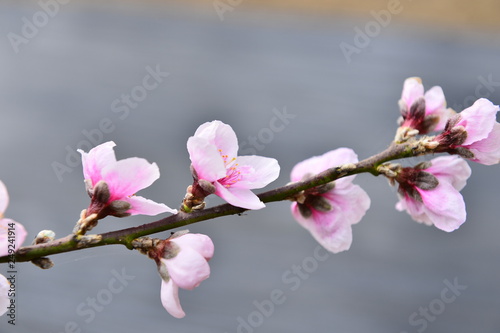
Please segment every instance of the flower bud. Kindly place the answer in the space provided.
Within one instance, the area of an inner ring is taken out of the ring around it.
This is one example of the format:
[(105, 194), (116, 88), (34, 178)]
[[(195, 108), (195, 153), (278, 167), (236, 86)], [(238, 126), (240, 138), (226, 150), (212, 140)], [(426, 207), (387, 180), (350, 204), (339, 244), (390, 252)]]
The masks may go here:
[(120, 200), (115, 200), (110, 203), (108, 207), (109, 211), (109, 215), (111, 215), (117, 217), (123, 217), (130, 216), (131, 214), (127, 212), (131, 207), (130, 203)]
[(94, 200), (100, 203), (105, 204), (107, 203), (110, 198), (110, 191), (107, 183), (106, 182), (101, 180), (97, 183), (93, 189), (93, 193), (92, 200)]
[(35, 238), (32, 243), (34, 245), (38, 244), (45, 243), (52, 241), (55, 239), (55, 233), (51, 230), (43, 230), (39, 232)]

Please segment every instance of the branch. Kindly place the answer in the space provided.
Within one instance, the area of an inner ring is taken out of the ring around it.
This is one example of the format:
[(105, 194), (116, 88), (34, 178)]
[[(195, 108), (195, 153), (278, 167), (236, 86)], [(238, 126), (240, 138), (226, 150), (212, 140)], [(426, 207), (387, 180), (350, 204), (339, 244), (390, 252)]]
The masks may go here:
[[(229, 215), (240, 214), (248, 209), (233, 206), (229, 204), (223, 204), (218, 206), (189, 213), (180, 212), (175, 215), (164, 218), (157, 221), (135, 227), (94, 235), (78, 235), (72, 234), (49, 242), (20, 248), (16, 253), (14, 258), (7, 256), (0, 257), (0, 264), (10, 261), (25, 262), (55, 254), (79, 250), (81, 249), (114, 244), (123, 244), (129, 249), (135, 249), (131, 242), (137, 238), (207, 220)], [(305, 181), (297, 182), (262, 193), (257, 196), (265, 203), (286, 200), (304, 190), (331, 182), (342, 177), (368, 172), (378, 177), (378, 166), (387, 161), (426, 154), (432, 151), (423, 147), (422, 141), (411, 140), (400, 144), (394, 143), (382, 152), (355, 164), (346, 164), (329, 169)]]

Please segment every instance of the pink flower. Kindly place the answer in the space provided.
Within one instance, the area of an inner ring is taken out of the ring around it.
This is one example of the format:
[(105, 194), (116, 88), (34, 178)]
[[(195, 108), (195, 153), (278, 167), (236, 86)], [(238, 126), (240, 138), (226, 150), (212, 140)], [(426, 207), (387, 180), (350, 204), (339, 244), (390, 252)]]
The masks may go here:
[(177, 318), (183, 318), (185, 314), (180, 304), (178, 293), (178, 287), (191, 290), (198, 286), (201, 282), (209, 277), (210, 273), (210, 268), (207, 262), (212, 258), (214, 251), (214, 246), (212, 241), (208, 236), (201, 234), (183, 234), (177, 238), (175, 234), (172, 237), (164, 241), (162, 251), (157, 259), (158, 269), (162, 278), (161, 293), (161, 302), (165, 309), (173, 316)]
[(425, 134), (434, 130), (439, 131), (443, 130), (447, 120), (454, 112), (446, 108), (446, 103), (443, 91), (441, 87), (435, 86), (430, 89), (424, 94), (424, 90), (421, 79), (417, 77), (412, 77), (405, 80), (401, 98), (399, 102), (401, 112), (403, 120), (401, 127), (408, 127), (418, 130), (420, 134)]
[(448, 152), (453, 154), (457, 154), (476, 162), (487, 165), (492, 165), (500, 162), (500, 125), (496, 120), (496, 115), (500, 108), (485, 98), (480, 98), (472, 106), (464, 110), (450, 119), (446, 126), (444, 131), (433, 140), (440, 143), (436, 151), (439, 152)]
[(205, 196), (211, 194), (197, 187), (198, 181), (203, 180), (212, 184), (215, 188), (215, 193), (232, 205), (248, 209), (259, 209), (265, 206), (251, 190), (261, 188), (273, 181), (279, 176), (280, 167), (275, 159), (257, 156), (237, 156), (238, 144), (236, 134), (230, 126), (219, 121), (213, 121), (202, 124), (196, 131), (194, 135), (188, 139), (187, 146), (194, 171), (193, 176), (195, 180), (192, 188)]
[(406, 210), (415, 221), (429, 225), (433, 225), (442, 230), (450, 232), (458, 228), (466, 219), (466, 213), (465, 204), (462, 196), (459, 192), (466, 184), (467, 180), (471, 174), (471, 170), (466, 161), (457, 156), (445, 156), (435, 158), (429, 162), (422, 163), (413, 168), (403, 168), (396, 178), (399, 183), (399, 193), (400, 199), (395, 208), (400, 211)]
[(0, 256), (4, 256), (16, 252), (20, 248), (26, 237), (27, 233), (23, 225), (10, 219), (2, 217), (9, 203), (9, 198), (8, 193), (6, 187), (3, 182), (0, 181)]
[[(360, 186), (352, 184), (355, 175), (338, 179), (333, 182), (307, 190), (291, 206), (292, 214), (299, 224), (306, 228), (319, 243), (328, 250), (335, 253), (349, 249), (352, 242), (352, 230), (351, 225), (359, 222), (370, 206), (370, 199), (366, 193)], [(346, 163), (354, 163), (358, 162), (357, 156), (352, 149), (344, 148), (339, 148), (323, 155), (310, 158), (297, 164), (291, 172), (291, 180), (295, 182), (308, 179), (316, 174), (333, 167)]]
[(171, 208), (161, 203), (157, 203), (151, 200), (135, 195), (136, 192), (149, 186), (159, 177), (159, 170), (156, 163), (150, 163), (144, 159), (135, 157), (124, 159), (117, 162), (113, 148), (116, 144), (111, 141), (102, 144), (90, 150), (88, 153), (78, 150), (82, 155), (83, 171), (88, 194), (92, 198), (91, 203), (87, 211), (87, 216), (94, 213), (98, 214), (100, 218), (108, 215), (112, 215), (120, 217), (124, 216), (140, 214), (149, 215), (155, 215), (166, 212), (176, 214), (177, 210)]
[(10, 302), (8, 295), (10, 287), (10, 284), (6, 278), (1, 274), (0, 275), (0, 316), (4, 315), (7, 311), (7, 307), (9, 306)]

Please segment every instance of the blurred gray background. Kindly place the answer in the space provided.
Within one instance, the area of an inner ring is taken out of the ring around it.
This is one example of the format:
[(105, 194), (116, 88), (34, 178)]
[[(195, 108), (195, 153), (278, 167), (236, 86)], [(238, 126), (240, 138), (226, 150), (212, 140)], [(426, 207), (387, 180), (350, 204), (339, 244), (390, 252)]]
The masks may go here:
[[(500, 37), (497, 17), (500, 12), (491, 1), (442, 3), (441, 13), (432, 8), (433, 1), (403, 2), (382, 26), (371, 12), (389, 11), (388, 2), (359, 2), (351, 12), (336, 0), (328, 10), (276, 3), (212, 1), (193, 3), (150, 2), (60, 3), (3, 1), (0, 6), (0, 125), (1, 179), (8, 187), (12, 201), (5, 215), (25, 224), (31, 238), (41, 229), (52, 229), (61, 237), (70, 233), (82, 209), (88, 206), (80, 165), (65, 162), (79, 146), (88, 151), (86, 132), (97, 142), (115, 140), (118, 158), (139, 156), (158, 163), (163, 177), (139, 194), (177, 208), (191, 180), (185, 142), (202, 122), (218, 119), (231, 125), (249, 152), (249, 136), (260, 137), (258, 154), (278, 159), (282, 169), (279, 179), (269, 187), (287, 184), (292, 166), (304, 159), (344, 145), (355, 150), (361, 160), (385, 148), (393, 138), (402, 83), (409, 76), (422, 76), (425, 88), (442, 85), (449, 105), (459, 110), (483, 95), (500, 104)], [(451, 234), (413, 222), (407, 214), (395, 211), (396, 193), (384, 179), (360, 174), (355, 181), (371, 195), (372, 207), (362, 221), (353, 228), (354, 241), (350, 250), (321, 261), (313, 258), (318, 244), (291, 218), (288, 202), (270, 203), (266, 209), (191, 225), (190, 231), (208, 234), (216, 244), (211, 277), (193, 291), (180, 290), (181, 303), (188, 316), (180, 320), (171, 317), (160, 304), (160, 279), (153, 261), (117, 245), (52, 256), (55, 267), (45, 272), (29, 263), (17, 263), (17, 315), (15, 328), (0, 317), (0, 332), (203, 332), (344, 332), (500, 332), (500, 222), (498, 166), (471, 165), (474, 172), (463, 192), (468, 212), (467, 223)], [(142, 216), (123, 219), (107, 218), (93, 231), (101, 232), (143, 224), (157, 219)], [(295, 117), (269, 137), (270, 121), (284, 110)], [(108, 285), (118, 271), (132, 277), (119, 293), (111, 294)], [(166, 72), (155, 89), (141, 89), (149, 70)], [(268, 304), (274, 289), (283, 292), (283, 302), (259, 314), (257, 304)], [(450, 302), (445, 280), (467, 286)], [(357, 48), (348, 61), (339, 47), (343, 42)], [(134, 93), (137, 99), (127, 106), (119, 98)], [(300, 277), (292, 272), (293, 266), (303, 266), (308, 273)], [(59, 163), (68, 167), (58, 178), (53, 166)], [(363, 43), (356, 35), (367, 28), (371, 35)], [(227, 5), (221, 19), (213, 6), (221, 3)], [(94, 311), (87, 303), (90, 297), (98, 300)], [(220, 204), (219, 198), (209, 198), (208, 205)], [(95, 131), (104, 121), (107, 133)], [(430, 307), (427, 317), (418, 311)], [(425, 18), (418, 13), (435, 13)]]

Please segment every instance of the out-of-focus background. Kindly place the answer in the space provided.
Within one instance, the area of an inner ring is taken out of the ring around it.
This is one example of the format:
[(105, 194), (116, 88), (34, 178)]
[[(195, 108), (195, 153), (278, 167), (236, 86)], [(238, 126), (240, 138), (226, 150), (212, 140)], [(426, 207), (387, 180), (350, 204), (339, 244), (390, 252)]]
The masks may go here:
[[(233, 126), (239, 138), (242, 152), (278, 158), (283, 172), (273, 186), (287, 184), (291, 168), (301, 160), (343, 146), (354, 148), (361, 160), (385, 148), (394, 136), (403, 79), (420, 75), (426, 88), (442, 85), (449, 105), (459, 111), (484, 96), (500, 104), (500, 7), (498, 1), (258, 1), (216, 0), (177, 2), (42, 0), (38, 1), (3, 1), (0, 5), (0, 150), (1, 158), (0, 179), (8, 186), (11, 202), (5, 215), (25, 224), (30, 238), (43, 229), (53, 229), (60, 237), (68, 234), (88, 202), (76, 148), (87, 149), (103, 141), (115, 140), (118, 158), (138, 156), (158, 163), (162, 177), (140, 195), (177, 207), (191, 181), (185, 142), (203, 122), (218, 119)], [(16, 326), (7, 324), (8, 317), (0, 317), (0, 332), (131, 332), (142, 331), (183, 332), (367, 332), (500, 332), (500, 204), (498, 166), (487, 167), (471, 163), (473, 174), (463, 192), (468, 212), (467, 222), (456, 232), (448, 233), (413, 222), (407, 214), (395, 211), (396, 193), (384, 179), (360, 174), (355, 181), (371, 195), (372, 207), (362, 221), (353, 228), (354, 240), (350, 251), (326, 257), (309, 234), (292, 219), (287, 202), (269, 204), (267, 209), (191, 225), (189, 230), (210, 235), (216, 245), (211, 277), (193, 291), (180, 291), (181, 304), (188, 315), (181, 321), (170, 316), (160, 305), (160, 279), (153, 261), (117, 245), (53, 256), (55, 267), (45, 272), (28, 263), (17, 263)], [(100, 232), (138, 225), (156, 219), (142, 216), (123, 219), (107, 218), (93, 231)], [(278, 304), (269, 305), (278, 289), (283, 295)], [(209, 206), (222, 202), (216, 198), (209, 198)]]

